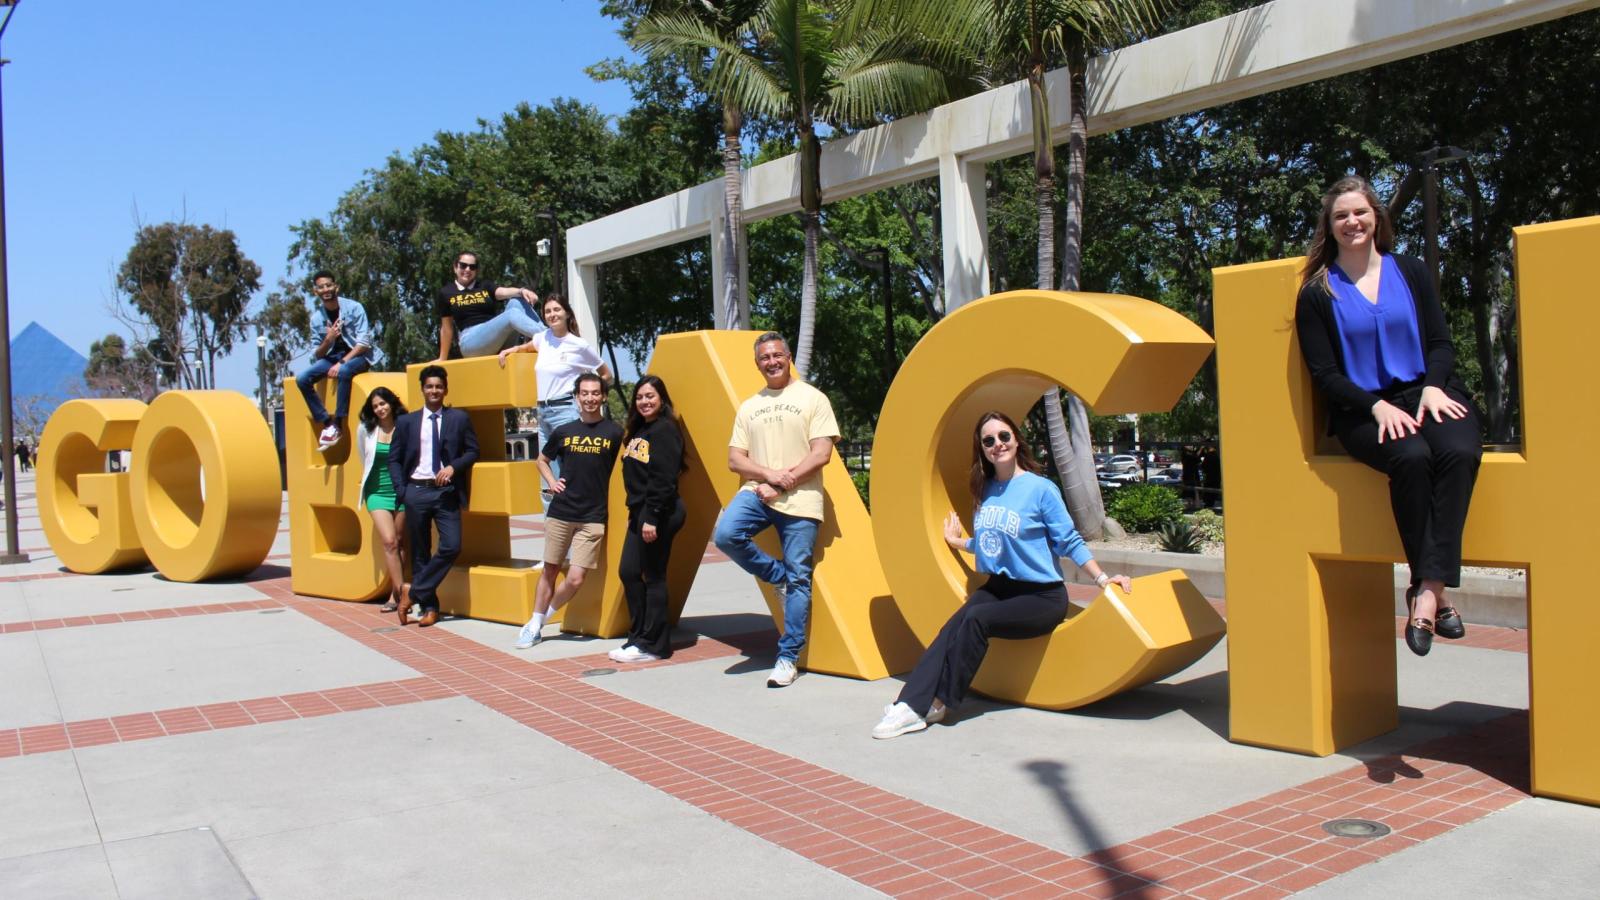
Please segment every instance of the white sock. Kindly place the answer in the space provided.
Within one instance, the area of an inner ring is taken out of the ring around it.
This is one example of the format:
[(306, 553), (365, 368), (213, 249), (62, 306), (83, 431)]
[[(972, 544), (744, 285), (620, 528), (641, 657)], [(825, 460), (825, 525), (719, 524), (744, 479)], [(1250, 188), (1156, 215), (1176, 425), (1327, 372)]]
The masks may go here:
[(534, 612), (531, 622), (533, 630), (538, 631), (542, 629), (548, 616), (548, 612)]

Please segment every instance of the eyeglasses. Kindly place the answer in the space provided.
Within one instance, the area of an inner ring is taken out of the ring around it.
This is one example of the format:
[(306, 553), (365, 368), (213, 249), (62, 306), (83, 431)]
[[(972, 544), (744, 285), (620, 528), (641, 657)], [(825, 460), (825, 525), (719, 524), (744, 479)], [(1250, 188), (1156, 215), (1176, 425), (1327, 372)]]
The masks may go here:
[(459, 269), (477, 270), (479, 267), (479, 263), (473, 263), (459, 262), (459, 261), (454, 265)]
[(1002, 430), (993, 435), (983, 436), (981, 443), (984, 448), (993, 448), (997, 442), (1002, 445), (1011, 443), (1013, 439), (1013, 435), (1010, 431)]

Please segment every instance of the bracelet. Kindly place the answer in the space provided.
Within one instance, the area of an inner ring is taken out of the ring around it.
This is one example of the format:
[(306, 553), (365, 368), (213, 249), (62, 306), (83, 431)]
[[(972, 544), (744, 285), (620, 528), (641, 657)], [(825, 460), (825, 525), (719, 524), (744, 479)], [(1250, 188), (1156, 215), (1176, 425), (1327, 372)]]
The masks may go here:
[(1103, 587), (1111, 581), (1111, 576), (1103, 570), (1100, 575), (1096, 577), (1095, 582), (1098, 587)]

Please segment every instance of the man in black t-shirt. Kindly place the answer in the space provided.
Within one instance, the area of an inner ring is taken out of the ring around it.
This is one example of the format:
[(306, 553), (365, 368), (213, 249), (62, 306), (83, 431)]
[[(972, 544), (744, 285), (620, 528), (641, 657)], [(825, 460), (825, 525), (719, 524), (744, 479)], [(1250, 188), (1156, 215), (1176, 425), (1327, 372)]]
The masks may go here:
[(440, 292), (435, 306), (440, 322), (439, 362), (445, 361), (449, 356), (452, 342), (459, 336), (462, 357), (474, 357), (497, 354), (515, 332), (529, 339), (546, 329), (536, 312), (539, 296), (529, 288), (503, 287), (478, 280), (480, 261), (473, 251), (459, 253), (454, 266), (455, 281)]
[[(598, 568), (608, 511), (608, 488), (624, 435), (620, 426), (601, 415), (605, 383), (594, 373), (579, 375), (574, 391), (580, 418), (557, 428), (538, 456), (538, 465), (554, 497), (545, 514), (544, 567), (537, 585), (533, 616), (520, 632), (516, 647), (524, 650), (540, 642), (542, 628), (549, 615), (564, 605), (580, 588), (588, 571)], [(566, 579), (557, 587), (557, 578), (570, 549), (571, 557)], [(560, 478), (550, 469), (549, 462), (560, 459)]]

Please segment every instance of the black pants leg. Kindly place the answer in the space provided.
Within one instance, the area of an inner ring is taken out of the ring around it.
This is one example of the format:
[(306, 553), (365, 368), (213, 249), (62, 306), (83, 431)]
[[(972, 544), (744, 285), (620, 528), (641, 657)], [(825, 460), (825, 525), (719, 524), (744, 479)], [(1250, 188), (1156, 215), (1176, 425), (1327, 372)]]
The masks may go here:
[[(1388, 476), (1392, 510), (1415, 585), (1426, 579), (1437, 579), (1451, 587), (1459, 586), (1462, 534), (1481, 457), (1481, 429), (1469, 399), (1450, 389), (1448, 395), (1467, 406), (1470, 414), (1461, 419), (1445, 419), (1438, 423), (1428, 416), (1419, 432), (1378, 444), (1376, 424), (1369, 415), (1336, 423), (1336, 436), (1351, 456)], [(1413, 388), (1401, 392), (1389, 401), (1409, 413), (1415, 412), (1421, 391)]]
[(645, 543), (640, 532), (641, 524), (636, 513), (631, 513), (624, 542), (619, 571), (630, 615), (630, 628), (626, 643), (665, 659), (671, 656), (670, 608), (667, 577), (667, 570), (673, 540), (685, 521), (685, 507), (680, 499), (669, 521), (657, 524), (657, 537), (653, 542)]
[(925, 717), (935, 697), (951, 708), (962, 702), (985, 656), (990, 638), (1025, 639), (1047, 634), (1064, 620), (1069, 605), (1064, 583), (1038, 583), (1017, 581), (1003, 576), (991, 576), (947, 622), (917, 664), (897, 699)]
[[(412, 484), (406, 490), (406, 519), (411, 541), (413, 563), (412, 598), (426, 611), (438, 609), (437, 589), (448, 574), (461, 550), (461, 526), (459, 498), (454, 485), (443, 486)], [(431, 553), (432, 543), (430, 527), (438, 527), (439, 545)]]

